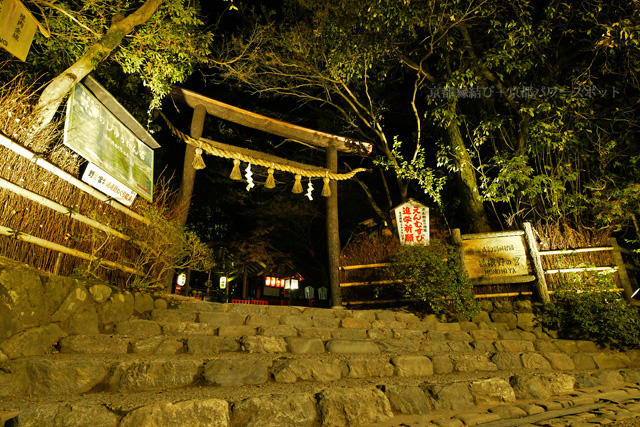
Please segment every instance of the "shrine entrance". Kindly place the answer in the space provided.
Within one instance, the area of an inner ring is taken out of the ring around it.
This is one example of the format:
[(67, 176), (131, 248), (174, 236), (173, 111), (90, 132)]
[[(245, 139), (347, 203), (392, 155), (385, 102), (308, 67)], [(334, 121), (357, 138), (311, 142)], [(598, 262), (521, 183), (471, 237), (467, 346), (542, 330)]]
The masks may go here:
[[(196, 171), (204, 167), (202, 153), (234, 160), (230, 179), (242, 179), (240, 164), (246, 163), (245, 175), (248, 190), (255, 185), (252, 180), (251, 166), (260, 166), (268, 169), (267, 188), (274, 184), (273, 175), (275, 170), (293, 174), (295, 178), (293, 193), (303, 193), (301, 178), (321, 178), (323, 182), (322, 196), (326, 197), (326, 226), (328, 253), (328, 273), (331, 296), (331, 306), (342, 307), (342, 300), (339, 279), (339, 262), (340, 248), (338, 214), (337, 181), (352, 178), (356, 173), (367, 170), (361, 168), (342, 174), (338, 174), (338, 151), (367, 157), (371, 152), (371, 144), (298, 126), (241, 109), (204, 96), (186, 89), (175, 87), (169, 95), (174, 102), (187, 105), (194, 109), (189, 136), (177, 129), (164, 117), (173, 133), (187, 143), (181, 187), (180, 199), (181, 203), (189, 203), (192, 195)], [(299, 143), (326, 149), (326, 163), (325, 167), (302, 164), (257, 151), (213, 141), (202, 137), (206, 114), (228, 121), (289, 139)], [(187, 218), (187, 210), (181, 220), (184, 226)]]

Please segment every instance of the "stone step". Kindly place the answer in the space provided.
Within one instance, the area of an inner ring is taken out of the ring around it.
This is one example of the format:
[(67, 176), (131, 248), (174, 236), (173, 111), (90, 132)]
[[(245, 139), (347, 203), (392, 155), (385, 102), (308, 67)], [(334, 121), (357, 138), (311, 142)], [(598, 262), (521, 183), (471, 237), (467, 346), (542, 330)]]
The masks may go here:
[[(160, 391), (166, 388), (194, 386), (261, 386), (268, 383), (331, 382), (346, 379), (409, 378), (435, 379), (449, 375), (501, 375), (514, 372), (540, 372), (569, 373), (599, 369), (631, 369), (640, 368), (637, 357), (632, 359), (628, 354), (615, 352), (579, 353), (571, 355), (561, 353), (458, 351), (438, 352), (429, 355), (401, 353), (365, 354), (357, 350), (363, 346), (363, 342), (334, 340), (327, 343), (327, 350), (320, 352), (305, 350), (298, 353), (282, 353), (257, 351), (244, 353), (236, 351), (208, 355), (185, 353), (171, 355), (130, 353), (96, 355), (95, 350), (85, 355), (62, 353), (0, 362), (0, 397), (33, 395), (80, 394), (100, 390), (116, 392)], [(207, 337), (214, 340), (221, 337)]]
[[(174, 425), (179, 420), (180, 425), (209, 426), (357, 426), (402, 425), (381, 423), (411, 416), (437, 421), (433, 426), (456, 425), (474, 425), (493, 422), (602, 401), (627, 402), (639, 393), (640, 370), (612, 371), (575, 373), (519, 373), (511, 375), (470, 378), (454, 376), (437, 381), (412, 378), (380, 378), (374, 381), (345, 381), (339, 385), (322, 383), (286, 384), (268, 384), (250, 387), (200, 387), (168, 388), (161, 393), (123, 391), (89, 393), (80, 397), (60, 399), (50, 396), (0, 401), (0, 420), (6, 426), (56, 425), (61, 427), (83, 425), (114, 427)], [(587, 387), (601, 387), (591, 392), (584, 391)]]
[[(501, 330), (496, 329), (500, 324), (476, 324), (472, 322), (452, 323), (431, 323), (423, 322), (418, 326), (408, 323), (397, 329), (375, 322), (392, 322), (384, 320), (369, 322), (376, 328), (363, 329), (361, 323), (344, 323), (347, 319), (358, 322), (361, 318), (344, 318), (332, 327), (325, 321), (338, 319), (324, 316), (295, 316), (243, 315), (235, 313), (174, 310), (155, 310), (164, 314), (156, 316), (162, 321), (134, 318), (116, 323), (103, 325), (103, 333), (99, 334), (98, 326), (91, 328), (88, 334), (71, 325), (66, 325), (64, 330), (56, 323), (29, 329), (15, 334), (0, 344), (0, 360), (40, 354), (49, 350), (46, 343), (57, 344), (66, 352), (87, 353), (90, 349), (118, 354), (133, 351), (146, 351), (150, 348), (158, 348), (163, 352), (172, 353), (181, 351), (180, 342), (192, 341), (191, 349), (196, 348), (205, 341), (202, 337), (223, 337), (243, 339), (248, 336), (262, 336), (280, 338), (296, 337), (321, 339), (325, 344), (332, 340), (364, 340), (382, 343), (382, 349), (394, 347), (394, 340), (407, 351), (412, 347), (417, 351), (428, 343), (438, 343), (455, 341), (472, 345), (491, 347), (490, 341), (507, 340), (516, 345), (532, 347), (532, 343), (539, 342), (550, 351), (554, 344), (546, 344), (549, 338), (543, 331)], [(219, 340), (225, 352), (237, 350), (232, 340)], [(365, 347), (376, 353), (380, 347), (366, 343)], [(571, 343), (575, 346), (593, 346), (591, 342)], [(191, 321), (167, 322), (170, 317)], [(172, 338), (156, 338), (161, 335)], [(205, 315), (216, 315), (214, 319)]]
[(603, 425), (609, 425), (613, 427), (636, 426), (640, 417), (640, 388), (636, 385), (621, 385), (617, 387), (604, 387), (592, 389), (574, 390), (571, 394), (543, 399), (518, 400), (512, 404), (492, 405), (479, 405), (472, 410), (451, 411), (447, 413), (433, 412), (419, 415), (399, 414), (385, 421), (371, 424), (371, 427), (387, 427), (391, 426), (418, 427), (465, 426), (493, 427), (540, 426), (559, 426), (592, 427)]
[[(61, 337), (53, 350), (73, 354), (124, 354), (129, 353), (152, 354), (178, 354), (183, 353), (207, 355), (228, 352), (270, 353), (311, 353), (372, 354), (386, 353), (419, 354), (430, 356), (446, 353), (476, 352), (481, 354), (508, 353), (503, 357), (505, 362), (513, 358), (512, 353), (541, 353), (554, 358), (553, 363), (560, 363), (564, 360), (572, 359), (581, 365), (586, 362), (587, 366), (604, 363), (590, 360), (595, 354), (604, 354), (597, 359), (606, 359), (607, 351), (599, 349), (593, 342), (550, 339), (527, 339), (526, 332), (510, 331), (501, 334), (491, 330), (477, 330), (470, 332), (453, 332), (410, 336), (394, 335), (390, 338), (373, 334), (352, 336), (335, 333), (342, 330), (337, 328), (331, 333), (323, 334), (324, 329), (306, 328), (300, 329), (287, 325), (277, 325), (270, 327), (251, 327), (243, 325), (217, 327), (200, 323), (186, 323), (166, 324), (162, 327), (148, 320), (132, 320), (115, 326), (117, 330), (134, 335), (108, 334), (74, 335)], [(21, 334), (17, 334), (14, 339), (4, 343), (4, 352), (13, 358), (22, 356)], [(639, 358), (637, 351), (632, 351), (620, 357)]]
[[(553, 339), (553, 334), (536, 326), (530, 302), (482, 302), (488, 308), (470, 321), (446, 322), (437, 317), (390, 310), (349, 310), (200, 302), (189, 298), (128, 292), (94, 281), (50, 275), (0, 261), (0, 294), (8, 296), (0, 302), (0, 422), (6, 426), (157, 426), (182, 425), (205, 426), (321, 426), (372, 425), (402, 415), (444, 414), (453, 411), (467, 411), (478, 416), (444, 420), (439, 426), (470, 424), (516, 412), (514, 405), (536, 398), (541, 404), (526, 407), (532, 411), (566, 404), (564, 397), (581, 398), (575, 387), (626, 386), (640, 382), (638, 351), (619, 352), (598, 349), (593, 343)], [(508, 406), (488, 417), (476, 414), (480, 405)]]
[(316, 327), (321, 328), (372, 329), (398, 330), (405, 329), (422, 331), (469, 331), (478, 329), (479, 323), (489, 329), (498, 330), (519, 329), (534, 330), (533, 313), (496, 313), (491, 316), (485, 312), (477, 316), (474, 322), (468, 321), (451, 323), (442, 321), (437, 316), (429, 315), (422, 318), (413, 313), (399, 312), (388, 310), (348, 310), (279, 306), (263, 306), (242, 304), (200, 303), (181, 303), (174, 307), (152, 310), (148, 316), (152, 320), (161, 323), (196, 322), (214, 324), (221, 326), (236, 325), (271, 326), (280, 324), (304, 328)]

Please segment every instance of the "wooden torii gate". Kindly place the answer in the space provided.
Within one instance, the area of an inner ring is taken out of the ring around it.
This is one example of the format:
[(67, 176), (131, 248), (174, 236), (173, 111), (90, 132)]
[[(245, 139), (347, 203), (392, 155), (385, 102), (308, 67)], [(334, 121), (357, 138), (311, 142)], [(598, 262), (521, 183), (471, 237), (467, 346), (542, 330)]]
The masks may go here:
[[(191, 138), (201, 139), (206, 113), (218, 118), (293, 140), (300, 143), (326, 148), (326, 172), (337, 173), (338, 167), (338, 151), (367, 156), (371, 153), (371, 144), (298, 126), (247, 111), (204, 96), (183, 88), (175, 87), (170, 93), (171, 98), (194, 109), (191, 127)], [(329, 276), (332, 306), (342, 308), (342, 302), (339, 278), (339, 261), (340, 249), (338, 213), (337, 180), (330, 180), (331, 195), (327, 198), (326, 205), (327, 213), (326, 222), (328, 249)], [(196, 171), (192, 165), (195, 154), (196, 147), (187, 144), (182, 182), (181, 200), (187, 203), (191, 198)], [(268, 160), (274, 160), (282, 164), (290, 164), (308, 169), (323, 169), (316, 167), (292, 162), (265, 154), (253, 151), (251, 155)], [(202, 139), (213, 146), (225, 149), (231, 147), (214, 141)], [(187, 222), (184, 216), (183, 223)]]

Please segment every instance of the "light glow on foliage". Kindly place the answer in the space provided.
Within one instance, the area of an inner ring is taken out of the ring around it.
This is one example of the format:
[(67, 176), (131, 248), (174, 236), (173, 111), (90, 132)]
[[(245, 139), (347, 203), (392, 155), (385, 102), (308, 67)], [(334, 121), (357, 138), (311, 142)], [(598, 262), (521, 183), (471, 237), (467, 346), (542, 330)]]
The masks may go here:
[[(151, 93), (148, 109), (158, 108), (161, 98), (167, 95), (172, 85), (183, 81), (194, 72), (197, 66), (206, 62), (214, 35), (206, 30), (205, 24), (199, 16), (200, 10), (199, 2), (192, 0), (164, 0), (148, 21), (138, 26), (126, 36), (114, 51), (100, 62), (90, 64), (98, 74), (103, 73), (119, 81), (112, 71), (116, 63), (123, 73), (130, 74), (141, 80)], [(80, 59), (91, 47), (95, 48), (114, 23), (132, 14), (146, 2), (139, 0), (88, 0), (82, 1), (62, 0), (54, 2), (39, 0), (32, 0), (36, 7), (30, 8), (36, 17), (50, 29), (51, 37), (47, 39), (37, 32), (31, 52), (22, 70), (35, 76), (47, 75), (54, 77)], [(124, 81), (124, 85), (131, 85), (130, 81)]]

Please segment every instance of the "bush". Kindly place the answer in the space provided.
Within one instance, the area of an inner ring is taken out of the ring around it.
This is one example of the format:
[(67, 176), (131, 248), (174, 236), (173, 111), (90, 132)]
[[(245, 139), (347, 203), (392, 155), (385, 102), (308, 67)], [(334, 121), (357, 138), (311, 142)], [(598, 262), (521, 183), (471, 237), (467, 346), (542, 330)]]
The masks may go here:
[(207, 271), (213, 268), (215, 260), (213, 251), (193, 232), (188, 230), (177, 221), (170, 218), (166, 211), (152, 206), (140, 208), (145, 217), (150, 220), (152, 224), (147, 225), (140, 222), (131, 222), (127, 228), (127, 234), (132, 237), (132, 245), (139, 249), (137, 257), (131, 261), (135, 268), (146, 273), (145, 277), (137, 277), (134, 287), (146, 287), (161, 288), (165, 286), (164, 279), (169, 272), (189, 268), (195, 271)]
[(425, 311), (438, 315), (444, 314), (459, 315), (466, 317), (470, 317), (477, 313), (478, 307), (472, 292), (472, 284), (460, 262), (457, 247), (438, 241), (431, 241), (428, 246), (414, 245), (401, 247), (393, 260), (390, 270), (393, 279), (402, 282), (405, 296), (426, 303), (424, 307)]
[[(160, 290), (165, 288), (167, 275), (171, 272), (188, 268), (195, 271), (208, 271), (213, 268), (216, 260), (214, 253), (195, 233), (187, 229), (172, 217), (176, 210), (167, 207), (144, 204), (138, 208), (140, 214), (149, 220), (149, 224), (132, 219), (123, 224), (112, 223), (108, 216), (93, 212), (92, 219), (109, 226), (129, 237), (128, 245), (123, 248), (113, 243), (119, 240), (112, 235), (95, 228), (90, 229), (90, 232), (80, 235), (80, 239), (91, 246), (91, 254), (95, 256), (96, 260), (74, 270), (76, 276), (102, 278), (99, 269), (102, 259), (115, 259), (120, 264), (140, 272), (140, 274), (128, 274), (117, 281), (120, 285), (131, 290)], [(156, 200), (156, 204), (160, 204), (157, 200), (163, 198), (161, 194)]]
[(568, 339), (584, 339), (591, 340), (603, 346), (607, 345), (614, 348), (640, 348), (640, 310), (636, 307), (629, 305), (622, 297), (610, 274), (595, 273), (588, 275), (579, 275), (575, 274), (562, 280), (557, 286), (554, 294), (550, 303), (546, 304), (538, 317), (542, 325), (550, 329), (557, 330), (560, 337)]

